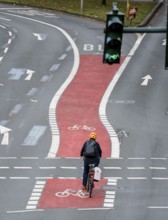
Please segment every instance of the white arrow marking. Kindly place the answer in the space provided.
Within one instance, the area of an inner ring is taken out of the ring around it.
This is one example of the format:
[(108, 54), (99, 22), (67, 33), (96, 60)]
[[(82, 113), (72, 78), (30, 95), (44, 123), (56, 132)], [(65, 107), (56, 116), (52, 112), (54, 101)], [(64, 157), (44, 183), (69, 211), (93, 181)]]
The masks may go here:
[(145, 79), (144, 80), (141, 84), (143, 86), (147, 86), (150, 79), (151, 81), (152, 77), (149, 75), (146, 76), (141, 79)]
[(34, 73), (36, 72), (28, 69), (27, 70), (26, 74), (29, 75), (24, 79), (26, 80), (30, 80), (32, 77), (33, 73)]
[(38, 40), (43, 40), (41, 36), (41, 34), (32, 33), (35, 35), (33, 36), (36, 36)]
[(166, 45), (166, 39), (163, 39), (163, 41), (162, 45)]
[(3, 136), (2, 140), (1, 145), (8, 145), (9, 143), (9, 131), (10, 131), (12, 130), (8, 128), (3, 126), (0, 126), (0, 134), (3, 134)]
[(47, 35), (48, 34), (43, 33), (37, 34), (39, 33), (33, 33), (34, 36), (38, 38), (37, 39), (41, 41), (46, 39)]

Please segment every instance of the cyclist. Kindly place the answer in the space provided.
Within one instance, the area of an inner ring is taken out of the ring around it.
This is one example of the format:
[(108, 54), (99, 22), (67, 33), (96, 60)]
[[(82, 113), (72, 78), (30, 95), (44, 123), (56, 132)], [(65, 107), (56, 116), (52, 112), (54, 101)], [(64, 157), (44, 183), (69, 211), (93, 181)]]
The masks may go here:
[[(100, 146), (98, 142), (96, 141), (97, 135), (95, 132), (91, 132), (89, 136), (90, 139), (88, 140), (84, 143), (80, 153), (80, 156), (83, 157), (84, 164), (83, 181), (83, 185), (82, 189), (85, 190), (86, 190), (87, 181), (89, 170), (89, 164), (95, 164), (95, 166), (98, 166), (100, 162), (100, 159), (102, 155), (102, 151)], [(92, 157), (89, 153), (90, 150), (91, 152), (92, 145), (94, 149), (94, 153), (92, 153)]]

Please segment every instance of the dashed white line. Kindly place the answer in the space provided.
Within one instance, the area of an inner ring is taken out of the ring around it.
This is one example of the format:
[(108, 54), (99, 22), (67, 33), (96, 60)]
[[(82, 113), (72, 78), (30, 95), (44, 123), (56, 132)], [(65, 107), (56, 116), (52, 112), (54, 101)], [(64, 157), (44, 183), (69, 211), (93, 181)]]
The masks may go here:
[(128, 180), (145, 180), (149, 178), (146, 177), (127, 177)]
[(168, 209), (168, 206), (148, 206), (149, 209)]
[(59, 60), (64, 60), (66, 58), (67, 54), (63, 54), (62, 56), (57, 59)]
[(109, 170), (110, 169), (114, 169), (121, 170), (123, 168), (119, 167), (105, 167), (103, 168)]
[(134, 170), (142, 170), (146, 168), (144, 167), (127, 167), (127, 169)]
[(0, 169), (9, 169), (9, 167), (0, 167)]
[(30, 210), (35, 209), (37, 208), (37, 204), (38, 204), (40, 198), (46, 183), (46, 181), (36, 181), (36, 183), (34, 187), (33, 191), (29, 200), (27, 204), (26, 209)]
[(154, 157), (149, 158), (152, 160), (167, 160), (167, 158), (164, 158)]
[(77, 169), (77, 167), (66, 167), (62, 166), (59, 168), (64, 169)]
[(32, 167), (14, 167), (14, 169), (32, 169)]
[(35, 179), (40, 180), (44, 180), (53, 179), (53, 177), (35, 177)]
[(166, 177), (152, 177), (153, 180), (168, 180), (168, 178)]
[(127, 159), (130, 160), (145, 160), (147, 158), (143, 157), (138, 157), (132, 158), (134, 157), (130, 157), (130, 158)]
[(32, 160), (30, 159), (35, 160), (39, 159), (39, 157), (21, 157), (21, 159)]
[(10, 179), (17, 180), (26, 180), (31, 178), (29, 177), (9, 177)]

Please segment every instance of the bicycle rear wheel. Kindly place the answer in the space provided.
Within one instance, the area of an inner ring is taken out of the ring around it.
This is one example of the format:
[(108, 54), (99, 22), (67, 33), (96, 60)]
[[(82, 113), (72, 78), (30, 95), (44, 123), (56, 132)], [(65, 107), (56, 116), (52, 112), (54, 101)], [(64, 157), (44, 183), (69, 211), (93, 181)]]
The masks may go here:
[(88, 186), (89, 198), (91, 198), (93, 189), (93, 181), (90, 181), (90, 182)]

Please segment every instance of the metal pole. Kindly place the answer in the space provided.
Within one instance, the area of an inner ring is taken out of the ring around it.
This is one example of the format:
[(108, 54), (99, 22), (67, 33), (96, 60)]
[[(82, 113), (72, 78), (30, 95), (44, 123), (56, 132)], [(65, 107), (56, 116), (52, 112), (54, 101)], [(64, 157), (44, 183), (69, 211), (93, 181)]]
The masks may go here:
[(167, 0), (166, 5), (167, 3), (167, 24), (166, 37), (166, 44), (165, 57), (165, 69), (167, 69), (168, 71), (168, 0)]
[(81, 14), (83, 14), (83, 0), (81, 0)]
[(127, 19), (129, 18), (129, 14), (130, 6), (130, 0), (127, 0), (127, 11), (126, 15)]
[(144, 27), (130, 28), (125, 27), (123, 30), (123, 33), (166, 33), (167, 29), (168, 28), (162, 27), (150, 27), (152, 28), (148, 27)]

